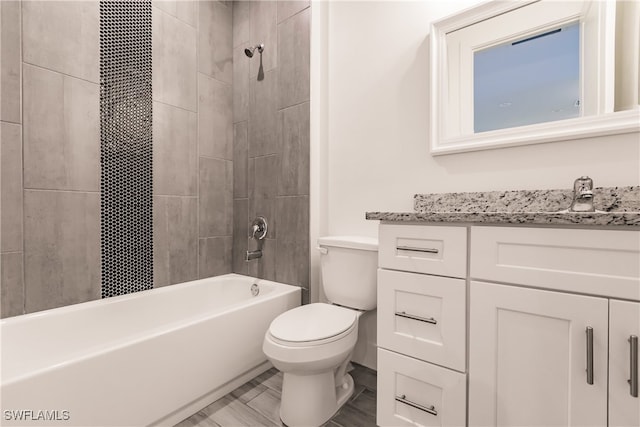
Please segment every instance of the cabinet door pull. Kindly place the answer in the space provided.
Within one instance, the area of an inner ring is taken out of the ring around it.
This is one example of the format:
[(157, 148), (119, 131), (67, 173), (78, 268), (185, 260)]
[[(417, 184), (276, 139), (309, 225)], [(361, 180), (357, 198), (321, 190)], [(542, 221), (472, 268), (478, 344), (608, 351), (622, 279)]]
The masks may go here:
[(437, 320), (433, 317), (427, 318), (419, 316), (408, 314), (403, 311), (404, 312), (395, 312), (395, 316), (406, 318), (414, 320), (428, 323), (433, 324), (437, 324)]
[(439, 249), (433, 248), (424, 248), (405, 246), (397, 246), (396, 249), (399, 250), (409, 251), (426, 253), (430, 253), (435, 254), (439, 253)]
[(399, 402), (412, 407), (428, 413), (432, 415), (437, 416), (438, 413), (434, 406), (432, 405), (428, 407), (419, 404), (411, 401), (407, 400), (405, 395), (400, 395), (402, 396), (397, 396), (396, 395), (395, 400)]
[(594, 384), (593, 358), (593, 328), (589, 326), (586, 329), (586, 340), (587, 346), (586, 344), (587, 352), (586, 356), (587, 362), (587, 366), (586, 371), (587, 375), (587, 382), (590, 386)]
[(630, 379), (627, 381), (630, 385), (630, 393), (632, 397), (638, 398), (638, 337), (635, 335), (631, 335), (628, 340), (630, 344)]

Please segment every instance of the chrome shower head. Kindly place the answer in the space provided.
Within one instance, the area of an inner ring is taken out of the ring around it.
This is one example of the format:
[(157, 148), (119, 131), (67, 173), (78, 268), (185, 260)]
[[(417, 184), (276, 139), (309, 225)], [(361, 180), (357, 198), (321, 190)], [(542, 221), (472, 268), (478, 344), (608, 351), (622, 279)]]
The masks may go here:
[(254, 51), (257, 49), (259, 53), (262, 53), (264, 49), (264, 44), (260, 43), (262, 44), (258, 44), (245, 49), (244, 51), (247, 57), (252, 58), (254, 54)]

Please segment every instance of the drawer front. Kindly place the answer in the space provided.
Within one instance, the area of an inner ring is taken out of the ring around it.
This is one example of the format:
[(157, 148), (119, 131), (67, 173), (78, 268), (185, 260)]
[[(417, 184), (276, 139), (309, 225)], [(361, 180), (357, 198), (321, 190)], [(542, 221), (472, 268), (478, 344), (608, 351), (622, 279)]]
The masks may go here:
[(467, 235), (467, 227), (448, 227), (396, 224), (381, 224), (379, 231), (379, 267), (385, 268), (454, 277), (465, 278), (467, 253), (466, 249)]
[(615, 297), (626, 299), (640, 300), (640, 231), (532, 228), (498, 227), (471, 227), (471, 269), (470, 274), (472, 278), (533, 286), (544, 288)]
[(378, 269), (378, 307), (377, 312), (378, 346), (463, 372), (465, 371), (466, 315), (466, 285), (464, 280), (451, 278)]
[(377, 425), (382, 426), (464, 426), (466, 419), (466, 375), (382, 349), (378, 349), (377, 398)]

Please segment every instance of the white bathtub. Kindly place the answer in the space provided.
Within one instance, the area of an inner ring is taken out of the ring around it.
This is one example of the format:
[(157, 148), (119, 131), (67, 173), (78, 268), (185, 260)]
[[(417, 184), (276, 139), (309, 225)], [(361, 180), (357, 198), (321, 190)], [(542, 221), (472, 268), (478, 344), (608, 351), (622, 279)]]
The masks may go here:
[[(173, 425), (271, 367), (261, 349), (264, 335), (271, 321), (279, 314), (300, 304), (300, 288), (234, 274), (217, 277), (5, 319), (0, 322), (1, 344), (1, 425), (120, 426)], [(249, 288), (257, 282), (261, 291), (254, 298)]]

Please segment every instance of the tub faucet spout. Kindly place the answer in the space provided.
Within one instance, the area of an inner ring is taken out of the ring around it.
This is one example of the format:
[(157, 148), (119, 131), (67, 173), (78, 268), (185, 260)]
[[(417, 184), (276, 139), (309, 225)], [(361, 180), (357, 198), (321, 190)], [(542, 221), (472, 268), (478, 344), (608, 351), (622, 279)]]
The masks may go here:
[(263, 257), (262, 256), (262, 250), (260, 249), (252, 251), (246, 251), (245, 261), (249, 261)]

